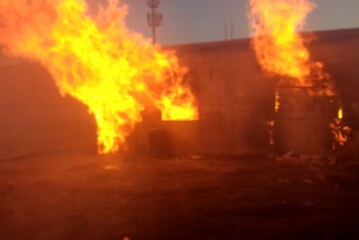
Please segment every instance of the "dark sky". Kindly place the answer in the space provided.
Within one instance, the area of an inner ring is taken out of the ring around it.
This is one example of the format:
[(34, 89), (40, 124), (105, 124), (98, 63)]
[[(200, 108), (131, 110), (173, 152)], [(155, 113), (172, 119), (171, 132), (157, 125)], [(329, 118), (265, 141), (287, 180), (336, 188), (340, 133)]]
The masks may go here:
[[(198, 42), (215, 41), (223, 40), (225, 36), (225, 23), (233, 23), (234, 27), (234, 38), (248, 37), (247, 0), (161, 0), (159, 11), (164, 15), (164, 24), (158, 30), (158, 36), (160, 44), (174, 44)], [(359, 0), (311, 0), (317, 4), (317, 8), (312, 12), (308, 18), (305, 30), (312, 30), (335, 29), (359, 27)], [(146, 3), (147, 0), (123, 0), (121, 1), (128, 4), (130, 13), (127, 18), (127, 24), (130, 29), (143, 33), (146, 37), (150, 37), (150, 31), (147, 25), (147, 19), (146, 14), (148, 10)], [(97, 3), (106, 3), (108, 0), (87, 0), (93, 10)]]

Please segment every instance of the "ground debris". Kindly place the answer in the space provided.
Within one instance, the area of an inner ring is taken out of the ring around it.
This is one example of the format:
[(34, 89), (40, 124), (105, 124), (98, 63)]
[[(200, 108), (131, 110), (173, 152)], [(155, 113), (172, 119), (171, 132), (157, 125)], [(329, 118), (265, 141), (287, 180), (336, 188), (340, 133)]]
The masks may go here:
[(326, 181), (327, 178), (324, 174), (320, 173), (316, 173), (316, 177), (323, 182)]
[(276, 163), (281, 166), (298, 166), (299, 164), (299, 159), (293, 155), (295, 153), (292, 151), (290, 151), (288, 152), (282, 156), (277, 156), (275, 159)]
[(302, 204), (302, 206), (307, 207), (311, 207), (315, 206), (314, 202), (310, 200), (306, 201)]
[(336, 164), (336, 158), (332, 156), (318, 155), (314, 155), (296, 154), (292, 151), (288, 151), (288, 152), (281, 156), (276, 156), (275, 159), (276, 163), (281, 166), (295, 167), (302, 166), (311, 166), (309, 167), (318, 166), (331, 166)]
[[(284, 168), (278, 167), (274, 161), (269, 161), (259, 157), (254, 162), (252, 158), (240, 158), (226, 159), (210, 157), (198, 160), (185, 159), (178, 161), (164, 159), (120, 162), (121, 171), (103, 171), (104, 166), (116, 164), (116, 162), (98, 162), (103, 159), (94, 155), (90, 160), (86, 154), (81, 157), (77, 155), (46, 157), (29, 161), (19, 161), (3, 162), (0, 166), (0, 191), (11, 187), (11, 191), (3, 191), (0, 207), (0, 231), (1, 239), (28, 239), (31, 234), (46, 234), (47, 239), (75, 239), (78, 235), (80, 239), (99, 239), (110, 238), (122, 240), (137, 239), (244, 239), (242, 233), (248, 229), (248, 223), (253, 226), (253, 231), (248, 234), (248, 239), (289, 239), (291, 236), (306, 233), (298, 239), (321, 239), (321, 235), (306, 236), (314, 230), (320, 233), (328, 230), (331, 235), (347, 231), (356, 231), (359, 209), (356, 205), (359, 199), (358, 184), (352, 180), (358, 176), (352, 168), (340, 170), (336, 167), (314, 166), (317, 170), (302, 167)], [(222, 238), (223, 234), (238, 228), (238, 236), (226, 235)], [(58, 225), (60, 228), (43, 228), (38, 226), (47, 226), (49, 222)], [(267, 232), (257, 235), (258, 225)], [(323, 175), (326, 179), (325, 183), (318, 180), (317, 175)], [(197, 235), (192, 234), (202, 227)], [(299, 158), (293, 153), (292, 157)], [(178, 237), (179, 232), (184, 234)]]
[(199, 160), (203, 159), (203, 156), (197, 155), (189, 155), (188, 158), (195, 160)]
[(279, 179), (277, 180), (278, 184), (289, 184), (292, 182), (290, 180), (286, 179)]
[(313, 185), (314, 183), (312, 180), (308, 179), (304, 179), (302, 180), (305, 184), (306, 183), (310, 185)]
[(340, 166), (339, 169), (344, 170), (351, 170), (351, 171), (355, 170), (359, 171), (359, 161), (350, 161)]

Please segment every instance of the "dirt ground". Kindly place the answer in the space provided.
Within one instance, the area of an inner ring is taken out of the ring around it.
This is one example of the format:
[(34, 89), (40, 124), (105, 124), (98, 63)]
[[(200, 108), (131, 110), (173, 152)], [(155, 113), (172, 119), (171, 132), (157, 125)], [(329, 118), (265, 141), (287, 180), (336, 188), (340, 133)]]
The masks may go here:
[(279, 163), (267, 156), (252, 156), (233, 158), (203, 158), (194, 156), (185, 158), (161, 159), (134, 158), (123, 160), (118, 156), (103, 157), (90, 153), (55, 153), (39, 156), (35, 155), (23, 156), (0, 160), (0, 239), (118, 239), (261, 239), (359, 239), (359, 200), (358, 181), (359, 165), (357, 161), (344, 160), (333, 162), (322, 161), (309, 164), (293, 164)]

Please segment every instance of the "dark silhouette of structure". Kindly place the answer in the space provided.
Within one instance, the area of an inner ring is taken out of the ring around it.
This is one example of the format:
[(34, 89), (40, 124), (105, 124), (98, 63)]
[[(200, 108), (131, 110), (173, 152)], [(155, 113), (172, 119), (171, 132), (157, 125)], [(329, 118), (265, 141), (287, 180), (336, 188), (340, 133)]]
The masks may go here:
[(156, 28), (162, 25), (163, 19), (163, 15), (158, 12), (157, 9), (160, 3), (160, 0), (148, 0), (147, 3), (147, 4), (151, 10), (148, 14), (147, 16), (148, 20), (148, 24), (149, 26), (152, 30), (152, 40), (153, 44), (156, 44), (157, 38), (156, 32)]

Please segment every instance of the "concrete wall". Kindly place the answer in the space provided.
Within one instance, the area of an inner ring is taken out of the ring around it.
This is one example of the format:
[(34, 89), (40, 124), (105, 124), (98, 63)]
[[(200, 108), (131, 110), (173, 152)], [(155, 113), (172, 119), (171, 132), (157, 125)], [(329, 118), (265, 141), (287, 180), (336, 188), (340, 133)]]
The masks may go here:
[(34, 154), (46, 154), (59, 151), (96, 150), (96, 128), (94, 120), (89, 116), (85, 107), (78, 102), (68, 97), (64, 98), (60, 96), (51, 78), (44, 68), (36, 64), (20, 62), (13, 62), (10, 64), (3, 63), (0, 69), (0, 159), (7, 158), (15, 158), (19, 156), (30, 156)]
[(253, 52), (249, 51), (250, 47), (249, 42), (245, 40), (227, 42), (192, 45), (175, 47), (182, 63), (190, 68), (189, 78), (198, 100), (200, 115), (199, 133), (200, 137), (199, 148), (202, 154), (227, 155), (247, 153), (255, 150), (268, 147), (269, 140), (266, 128), (266, 122), (272, 117), (274, 102), (274, 87), (273, 82), (268, 79), (264, 78), (259, 69)]
[[(199, 126), (199, 148), (202, 154), (238, 154), (250, 152), (269, 147), (269, 137), (265, 123), (274, 119), (274, 87), (273, 80), (263, 74), (258, 65), (248, 39), (215, 43), (200, 44), (174, 47), (180, 56), (181, 62), (188, 66), (190, 70), (190, 79), (198, 97), (201, 118)], [(308, 45), (313, 59), (325, 63), (325, 69), (331, 76), (336, 85), (337, 89), (343, 100), (345, 115), (354, 122), (359, 116), (358, 111), (354, 111), (355, 105), (359, 111), (359, 78), (359, 29), (350, 29), (349, 30), (318, 32), (315, 39)], [(299, 124), (286, 122), (287, 128), (302, 134), (294, 134), (298, 139), (293, 139), (292, 143), (298, 143), (295, 148), (300, 150), (304, 153), (320, 153), (325, 152), (324, 145), (330, 146), (329, 131), (321, 130), (326, 136), (312, 136), (319, 131), (315, 123), (318, 116), (306, 116), (313, 119), (307, 121), (307, 124), (303, 123), (303, 119), (295, 119)], [(308, 135), (312, 140), (319, 139), (324, 144), (317, 144), (318, 148), (308, 142)], [(329, 124), (325, 123), (321, 128), (327, 129)], [(299, 125), (303, 130), (298, 130)]]
[(312, 42), (309, 46), (313, 56), (317, 60), (325, 62), (325, 69), (332, 77), (332, 78), (336, 83), (339, 91), (345, 99), (352, 101), (358, 101), (359, 99), (358, 93), (359, 87), (359, 76), (358, 72), (359, 62), (359, 29), (351, 29), (347, 30), (322, 32), (317, 33), (317, 39)]

